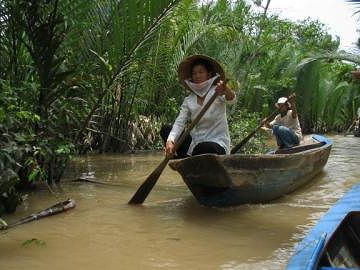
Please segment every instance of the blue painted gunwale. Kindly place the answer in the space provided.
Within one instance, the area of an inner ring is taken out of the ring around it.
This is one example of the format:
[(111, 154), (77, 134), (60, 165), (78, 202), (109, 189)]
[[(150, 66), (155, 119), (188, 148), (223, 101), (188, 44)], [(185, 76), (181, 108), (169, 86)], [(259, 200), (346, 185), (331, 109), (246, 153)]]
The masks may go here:
[[(348, 213), (352, 211), (360, 211), (360, 184), (356, 184), (340, 199), (335, 203), (306, 236), (297, 246), (293, 255), (290, 259), (286, 268), (286, 270), (313, 270), (317, 269), (317, 265), (322, 249), (337, 227)], [(338, 268), (327, 268), (325, 269), (336, 269)]]

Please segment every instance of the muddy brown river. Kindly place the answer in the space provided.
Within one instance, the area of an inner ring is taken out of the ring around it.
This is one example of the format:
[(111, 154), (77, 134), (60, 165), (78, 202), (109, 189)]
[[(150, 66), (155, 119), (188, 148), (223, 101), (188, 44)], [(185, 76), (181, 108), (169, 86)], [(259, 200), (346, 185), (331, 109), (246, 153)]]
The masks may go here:
[[(328, 162), (323, 171), (309, 184), (290, 194), (268, 204), (246, 205), (223, 209), (202, 207), (196, 202), (178, 174), (167, 167), (162, 174), (143, 206), (131, 206), (126, 203), (141, 184), (163, 159), (163, 153), (145, 153), (130, 155), (91, 155), (78, 157), (72, 161), (60, 186), (53, 188), (53, 194), (46, 189), (30, 194), (14, 215), (3, 216), (9, 223), (67, 198), (74, 198), (77, 204), (76, 208), (64, 213), (19, 226), (0, 233), (0, 270), (43, 270), (84, 269), (88, 270), (151, 269), (222, 269), (261, 270), (284, 269), (296, 245), (331, 206), (338, 199), (360, 179), (359, 163), (360, 139), (350, 136), (330, 136), (334, 143)], [(86, 173), (107, 185), (71, 181)], [(36, 239), (26, 246), (25, 240)]]

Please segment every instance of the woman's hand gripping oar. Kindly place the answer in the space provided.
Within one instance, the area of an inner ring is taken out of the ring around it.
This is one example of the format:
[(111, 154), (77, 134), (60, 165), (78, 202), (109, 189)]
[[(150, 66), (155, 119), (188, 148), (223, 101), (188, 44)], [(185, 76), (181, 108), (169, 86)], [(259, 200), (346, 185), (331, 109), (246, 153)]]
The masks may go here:
[[(174, 155), (167, 155), (164, 159), (158, 166), (147, 178), (138, 189), (128, 203), (131, 204), (139, 204), (143, 203), (150, 192), (156, 183), (162, 172), (166, 166), (168, 162)], [(178, 140), (175, 144), (175, 152), (184, 140), (190, 133), (190, 132), (194, 127), (200, 120), (205, 113), (218, 96), (217, 91), (213, 95), (198, 114), (194, 120), (190, 124), (182, 134)]]

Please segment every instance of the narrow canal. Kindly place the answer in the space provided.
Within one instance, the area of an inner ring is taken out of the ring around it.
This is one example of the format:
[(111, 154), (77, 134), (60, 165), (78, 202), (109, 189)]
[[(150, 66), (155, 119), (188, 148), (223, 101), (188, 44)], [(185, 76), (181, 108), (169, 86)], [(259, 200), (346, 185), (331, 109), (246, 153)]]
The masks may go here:
[[(0, 233), (0, 269), (54, 270), (75, 269), (97, 270), (128, 269), (239, 269), (243, 270), (272, 269), (283, 269), (292, 253), (296, 244), (328, 209), (337, 200), (353, 185), (360, 180), (359, 161), (360, 139), (349, 136), (330, 136), (334, 143), (328, 162), (323, 171), (311, 183), (288, 195), (269, 204), (249, 205), (222, 209), (201, 207), (194, 199), (177, 173), (166, 168), (143, 206), (129, 206), (127, 202), (147, 176), (163, 159), (162, 153), (152, 153), (128, 155), (95, 155), (76, 158), (71, 164), (61, 185), (53, 188), (53, 195), (46, 189), (32, 193), (14, 215), (2, 217), (10, 222), (43, 209), (59, 201), (69, 198), (75, 199), (78, 207), (65, 213), (23, 225)], [(108, 183), (107, 185), (72, 181), (85, 173), (95, 176), (97, 180)], [(42, 244), (23, 245), (25, 240), (38, 239)]]

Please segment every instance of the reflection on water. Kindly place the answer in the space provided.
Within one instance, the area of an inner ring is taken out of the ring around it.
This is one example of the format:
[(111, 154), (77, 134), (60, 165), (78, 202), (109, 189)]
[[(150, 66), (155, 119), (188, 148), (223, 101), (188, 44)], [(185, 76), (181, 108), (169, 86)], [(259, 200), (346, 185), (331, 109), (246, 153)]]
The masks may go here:
[[(1, 233), (0, 252), (0, 269), (59, 269), (246, 269), (283, 269), (296, 244), (337, 199), (341, 197), (359, 178), (357, 157), (360, 149), (360, 138), (337, 136), (333, 136), (334, 146), (327, 165), (322, 173), (310, 184), (291, 194), (269, 204), (247, 205), (223, 209), (202, 207), (195, 201), (178, 174), (166, 168), (144, 204), (140, 206), (129, 206), (127, 202), (145, 178), (163, 160), (162, 153), (146, 153), (131, 155), (93, 155), (78, 158), (72, 162), (60, 187), (54, 188), (55, 196), (44, 190), (30, 195), (26, 203), (19, 208), (15, 215), (4, 217), (9, 221), (13, 221), (21, 217), (37, 211), (68, 197), (74, 198), (78, 204), (76, 208), (63, 214), (20, 226), (8, 231)], [(72, 182), (84, 174), (111, 185), (104, 185), (82, 182)], [(46, 242), (45, 246), (30, 245), (22, 248), (22, 241), (35, 238)]]

